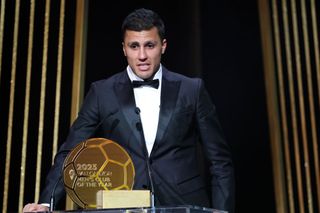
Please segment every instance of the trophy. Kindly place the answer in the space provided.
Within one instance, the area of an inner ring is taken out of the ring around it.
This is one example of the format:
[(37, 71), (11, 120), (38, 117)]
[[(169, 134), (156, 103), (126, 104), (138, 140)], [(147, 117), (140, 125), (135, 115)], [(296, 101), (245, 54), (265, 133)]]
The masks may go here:
[(131, 190), (133, 186), (134, 182), (135, 171), (133, 163), (127, 152), (118, 144), (111, 140), (100, 138), (92, 138), (78, 144), (68, 155), (65, 160), (63, 170), (64, 183), (66, 191), (72, 200), (79, 206), (83, 208), (97, 208), (97, 203), (96, 196), (99, 191), (122, 190)]

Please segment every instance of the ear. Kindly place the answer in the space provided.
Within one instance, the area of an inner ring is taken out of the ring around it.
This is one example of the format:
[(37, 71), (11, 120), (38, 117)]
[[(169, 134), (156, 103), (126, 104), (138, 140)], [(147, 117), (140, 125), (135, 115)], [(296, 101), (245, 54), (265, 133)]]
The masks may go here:
[(124, 55), (125, 56), (127, 56), (125, 48), (125, 45), (123, 41), (122, 43), (122, 47)]
[(167, 46), (167, 40), (165, 39), (163, 39), (162, 44), (162, 54), (164, 54)]

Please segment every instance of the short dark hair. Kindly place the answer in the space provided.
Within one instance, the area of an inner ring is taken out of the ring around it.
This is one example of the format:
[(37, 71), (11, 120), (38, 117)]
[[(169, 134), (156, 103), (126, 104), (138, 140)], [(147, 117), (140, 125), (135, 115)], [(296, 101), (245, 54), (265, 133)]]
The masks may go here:
[(148, 9), (140, 8), (132, 12), (124, 19), (121, 30), (122, 30), (122, 34), (123, 40), (126, 30), (138, 31), (149, 30), (153, 27), (157, 27), (159, 35), (162, 41), (165, 37), (165, 26), (163, 21), (157, 13), (153, 11)]

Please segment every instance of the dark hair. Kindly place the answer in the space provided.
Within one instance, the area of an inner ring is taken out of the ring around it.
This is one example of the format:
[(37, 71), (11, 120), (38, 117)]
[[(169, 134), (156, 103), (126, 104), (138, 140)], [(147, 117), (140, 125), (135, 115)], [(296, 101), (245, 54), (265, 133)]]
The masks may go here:
[(124, 20), (122, 24), (122, 34), (123, 40), (126, 30), (138, 31), (149, 30), (153, 27), (157, 27), (159, 35), (162, 41), (165, 37), (165, 27), (163, 22), (159, 15), (155, 12), (154, 11), (147, 9), (141, 8), (134, 11), (127, 16)]

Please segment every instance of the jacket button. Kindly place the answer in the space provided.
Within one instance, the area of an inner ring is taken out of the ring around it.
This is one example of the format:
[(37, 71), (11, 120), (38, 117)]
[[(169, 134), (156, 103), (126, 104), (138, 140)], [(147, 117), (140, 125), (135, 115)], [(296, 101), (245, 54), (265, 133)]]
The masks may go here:
[(136, 125), (136, 127), (138, 131), (142, 131), (142, 123), (141, 122), (137, 122)]

